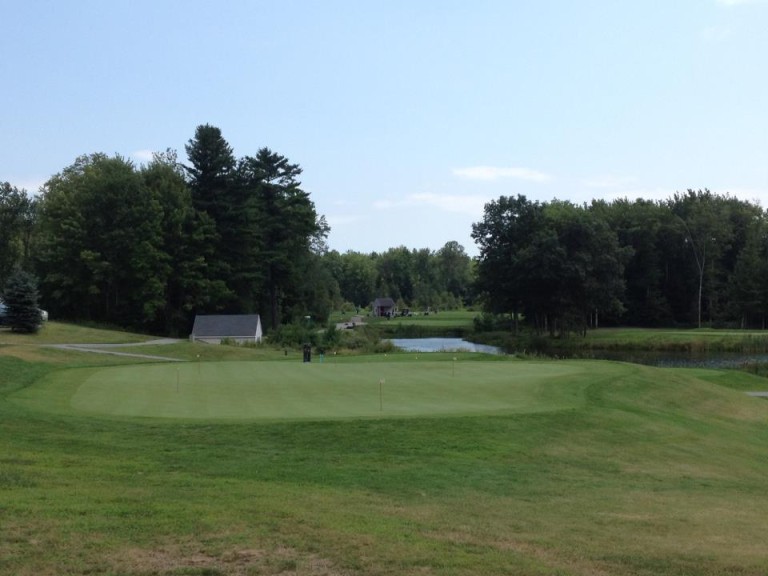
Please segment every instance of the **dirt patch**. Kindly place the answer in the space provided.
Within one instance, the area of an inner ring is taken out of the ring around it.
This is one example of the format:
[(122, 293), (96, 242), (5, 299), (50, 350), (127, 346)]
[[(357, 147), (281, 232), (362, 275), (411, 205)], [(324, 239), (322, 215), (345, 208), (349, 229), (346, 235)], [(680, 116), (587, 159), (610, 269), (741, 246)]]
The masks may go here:
[(118, 573), (159, 576), (190, 572), (210, 576), (251, 576), (255, 575), (278, 576), (353, 576), (353, 572), (336, 568), (331, 561), (312, 555), (307, 555), (288, 548), (280, 548), (272, 550), (250, 549), (240, 549), (227, 551), (219, 555), (214, 555), (204, 551), (173, 546), (167, 546), (151, 549), (130, 548), (114, 556), (110, 562), (112, 569)]

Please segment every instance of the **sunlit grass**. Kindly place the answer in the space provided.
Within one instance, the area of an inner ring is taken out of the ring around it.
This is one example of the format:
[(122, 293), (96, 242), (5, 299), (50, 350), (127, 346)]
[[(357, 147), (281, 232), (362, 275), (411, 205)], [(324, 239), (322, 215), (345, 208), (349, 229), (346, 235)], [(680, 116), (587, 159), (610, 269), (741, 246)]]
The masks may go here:
[[(129, 576), (297, 574), (586, 575), (762, 575), (768, 572), (765, 544), (768, 402), (745, 395), (741, 390), (765, 388), (765, 381), (742, 373), (662, 369), (607, 362), (530, 362), (458, 356), (458, 369), (472, 372), (462, 385), (482, 387), (499, 373), (537, 385), (534, 396), (519, 396), (535, 409), (397, 415), (273, 420), (170, 419), (82, 412), (75, 395), (87, 377), (114, 371), (127, 385), (148, 386), (150, 372), (175, 374), (176, 364), (136, 366), (133, 381), (126, 367), (84, 367), (84, 353), (57, 351), (34, 361), (0, 355), (0, 573), (20, 576), (94, 574)], [(357, 378), (373, 381), (374, 402), (381, 372), (391, 366), (413, 373), (420, 364), (453, 379), (454, 355), (383, 355), (327, 358), (325, 364), (302, 365), (298, 358), (253, 359), (231, 370), (230, 393), (247, 395), (246, 382), (236, 380), (260, 363), (286, 385), (296, 372), (314, 375), (345, 371), (338, 381), (341, 389)], [(195, 346), (185, 343), (185, 370), (217, 369), (233, 360), (196, 359)], [(307, 391), (304, 403), (312, 410), (319, 401)], [(318, 391), (332, 388), (333, 377), (318, 383)]]

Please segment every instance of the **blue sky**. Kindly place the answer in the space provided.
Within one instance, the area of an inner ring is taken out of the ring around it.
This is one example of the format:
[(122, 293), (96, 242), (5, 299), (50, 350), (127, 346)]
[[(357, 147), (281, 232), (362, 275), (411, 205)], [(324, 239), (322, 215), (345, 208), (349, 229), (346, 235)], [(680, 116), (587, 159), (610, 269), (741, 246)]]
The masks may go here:
[(768, 205), (768, 2), (761, 0), (517, 0), (263, 1), (135, 0), (131, 2), (0, 0), (0, 80), (0, 179), (32, 191), (83, 154), (102, 152), (145, 162), (150, 152), (174, 148), (181, 155), (197, 124), (218, 125), (239, 158), (267, 146), (303, 166), (303, 185), (331, 226), (330, 249), (380, 252), (395, 246), (436, 249), (455, 239), (472, 255), (478, 253), (470, 237), (472, 223), (482, 220), (484, 203), (504, 195), (524, 194), (535, 200), (565, 199), (580, 203), (596, 198), (664, 199), (688, 188), (705, 188)]

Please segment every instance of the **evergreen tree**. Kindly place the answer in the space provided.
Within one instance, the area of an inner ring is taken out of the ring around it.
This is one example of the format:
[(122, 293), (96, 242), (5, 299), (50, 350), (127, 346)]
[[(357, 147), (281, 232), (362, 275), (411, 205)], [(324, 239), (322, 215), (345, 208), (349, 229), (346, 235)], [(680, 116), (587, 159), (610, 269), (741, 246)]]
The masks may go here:
[(194, 136), (185, 147), (191, 166), (185, 167), (189, 177), (193, 203), (196, 209), (206, 212), (215, 222), (224, 224), (234, 208), (231, 204), (231, 198), (233, 191), (233, 180), (236, 164), (232, 148), (223, 137), (219, 128), (206, 124), (197, 127)]
[[(302, 171), (299, 165), (290, 163), (287, 158), (266, 148), (261, 148), (255, 158), (246, 156), (241, 163), (244, 215), (248, 220), (244, 229), (253, 240), (253, 250), (245, 261), (253, 266), (251, 270), (244, 269), (242, 273), (252, 275), (254, 280), (260, 280), (258, 293), (254, 293), (261, 303), (261, 312), (274, 330), (282, 321), (284, 316), (292, 316), (291, 310), (300, 310), (302, 279), (305, 271), (311, 268), (314, 255), (311, 248), (329, 231), (322, 218), (318, 216), (308, 193), (302, 190), (298, 178)], [(258, 265), (258, 276), (254, 273)]]
[(176, 160), (176, 152), (170, 150), (154, 155), (152, 162), (141, 169), (145, 184), (158, 200), (162, 215), (163, 276), (167, 278), (164, 289), (164, 306), (157, 319), (157, 330), (165, 334), (176, 335), (188, 333), (195, 310), (205, 310), (209, 303), (227, 298), (228, 290), (223, 280), (214, 280), (209, 277), (208, 268), (210, 262), (215, 260), (215, 247), (211, 241), (215, 236), (215, 226), (208, 214), (194, 209), (189, 188), (185, 182), (183, 170)]
[(7, 322), (14, 332), (27, 333), (33, 333), (38, 331), (42, 321), (41, 312), (38, 306), (38, 298), (37, 281), (32, 275), (18, 268), (7, 281), (4, 292), (4, 299), (7, 310)]
[(219, 128), (206, 124), (197, 127), (194, 136), (185, 147), (191, 165), (184, 167), (187, 173), (193, 207), (201, 214), (200, 222), (210, 222), (214, 228), (200, 230), (213, 250), (204, 257), (205, 283), (212, 287), (227, 288), (213, 291), (205, 308), (211, 311), (251, 312), (237, 308), (232, 285), (237, 282), (233, 277), (233, 270), (242, 264), (241, 251), (243, 244), (247, 242), (241, 224), (244, 208), (237, 180), (237, 163), (231, 147), (223, 137)]

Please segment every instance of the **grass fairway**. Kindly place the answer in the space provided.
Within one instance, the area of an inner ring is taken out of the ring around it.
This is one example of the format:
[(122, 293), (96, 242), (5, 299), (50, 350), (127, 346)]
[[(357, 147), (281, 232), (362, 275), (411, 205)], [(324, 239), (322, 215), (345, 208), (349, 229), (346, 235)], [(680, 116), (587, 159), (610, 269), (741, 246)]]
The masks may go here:
[(11, 400), (30, 407), (61, 412), (71, 411), (114, 416), (201, 419), (302, 419), (401, 416), (417, 416), (549, 411), (575, 407), (583, 401), (582, 391), (593, 379), (585, 364), (470, 362), (391, 362), (382, 363), (341, 363), (231, 362), (137, 365), (84, 369), (54, 374), (40, 383), (11, 396)]
[[(768, 401), (744, 395), (743, 390), (767, 390), (766, 381), (743, 373), (655, 368), (608, 362), (453, 361), (450, 355), (417, 362), (409, 356), (360, 357), (336, 364), (263, 361), (84, 367), (82, 353), (72, 352), (70, 368), (59, 351), (51, 363), (0, 355), (0, 574), (23, 576), (83, 575), (136, 576), (376, 575), (763, 576), (768, 572), (764, 535), (768, 513)], [(383, 377), (383, 397), (380, 411), (378, 388)]]

